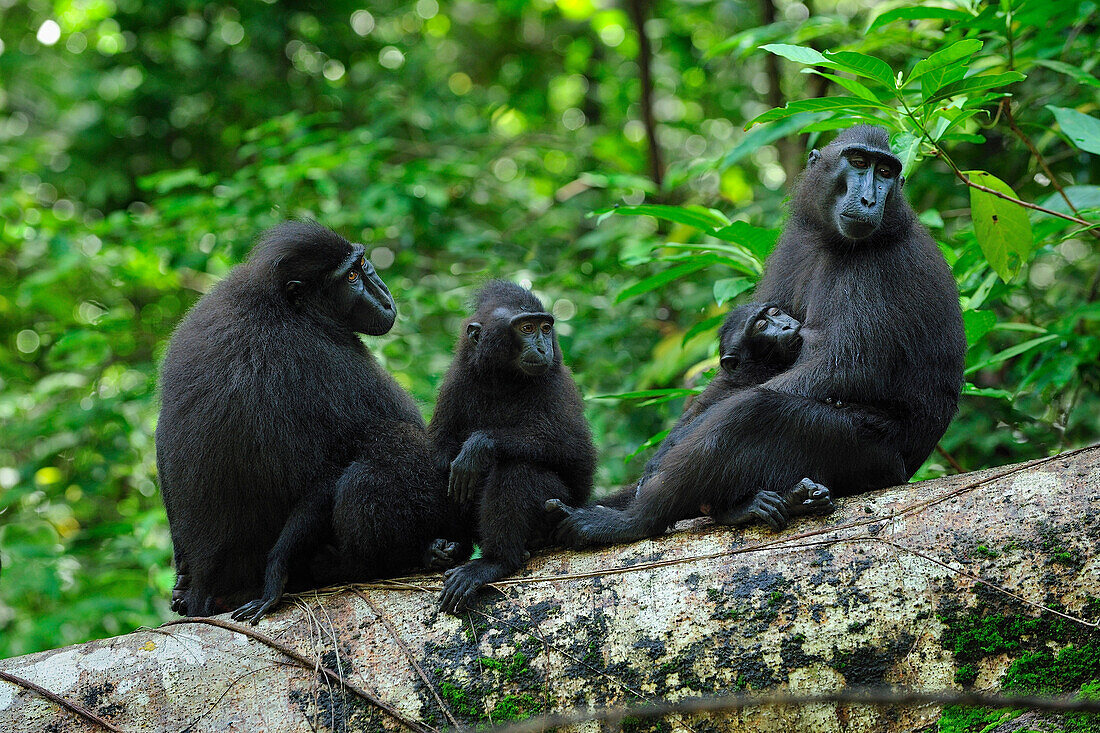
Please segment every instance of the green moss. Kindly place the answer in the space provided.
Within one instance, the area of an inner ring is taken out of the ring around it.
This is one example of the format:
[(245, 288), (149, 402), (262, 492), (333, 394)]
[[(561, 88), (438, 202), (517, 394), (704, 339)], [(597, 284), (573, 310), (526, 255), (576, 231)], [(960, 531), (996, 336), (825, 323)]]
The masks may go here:
[(1025, 654), (1011, 664), (1005, 674), (1003, 685), (1004, 689), (1034, 692), (1056, 692), (1081, 689), (1085, 684), (1100, 681), (1100, 644), (1088, 643), (1081, 646), (1068, 645), (1055, 655), (1048, 650)]
[(984, 556), (992, 558), (998, 557), (1000, 553), (984, 545), (980, 544), (975, 548), (975, 554)]
[(938, 722), (937, 733), (986, 733), (1004, 722), (1014, 719), (1020, 715), (1020, 711), (1004, 710), (988, 710), (962, 707), (958, 706), (948, 706), (944, 710), (942, 715)]
[(954, 678), (956, 683), (966, 686), (972, 685), (976, 681), (978, 674), (976, 667), (970, 663), (959, 668), (956, 672)]
[(516, 681), (523, 677), (533, 674), (528, 665), (529, 659), (523, 651), (517, 650), (510, 656), (503, 660), (485, 657), (478, 659), (483, 667), (497, 671), (507, 680)]
[[(1073, 692), (1080, 690), (1082, 694), (1100, 693), (1100, 634), (1083, 629), (1080, 625), (1051, 613), (1045, 613), (1039, 618), (1003, 613), (963, 613), (959, 605), (945, 605), (937, 616), (947, 627), (941, 641), (964, 664), (957, 670), (955, 681), (968, 686), (976, 680), (976, 665), (970, 663), (986, 657), (1007, 653), (1014, 657), (1001, 681), (1004, 690), (1041, 694)], [(939, 733), (977, 733), (990, 730), (999, 722), (1010, 719), (1005, 712), (947, 707), (939, 722)], [(1064, 733), (1100, 733), (1100, 715), (1072, 714), (1057, 718)], [(1080, 615), (1093, 619), (1100, 610), (1100, 602), (1090, 597)], [(1057, 553), (1058, 549), (1053, 542), (1043, 548)], [(1058, 652), (1051, 648), (1065, 644)]]
[(509, 694), (497, 703), (490, 715), (494, 723), (523, 720), (538, 714), (542, 711), (542, 703), (526, 692), (521, 694)]
[(458, 715), (469, 718), (477, 718), (481, 717), (480, 711), (475, 708), (470, 696), (463, 688), (445, 681), (440, 683), (439, 688), (440, 695), (451, 707)]
[(1048, 563), (1065, 565), (1071, 567), (1076, 567), (1082, 564), (1081, 558), (1074, 552), (1064, 547), (1056, 536), (1050, 536), (1041, 544), (1041, 549), (1049, 555)]
[(983, 616), (973, 615), (961, 616), (949, 613), (940, 613), (940, 620), (948, 627), (942, 638), (943, 645), (950, 650), (961, 660), (971, 660), (995, 654), (1017, 650), (1023, 637), (1039, 633), (1042, 629), (1042, 622), (1038, 619), (1014, 615), (992, 614)]

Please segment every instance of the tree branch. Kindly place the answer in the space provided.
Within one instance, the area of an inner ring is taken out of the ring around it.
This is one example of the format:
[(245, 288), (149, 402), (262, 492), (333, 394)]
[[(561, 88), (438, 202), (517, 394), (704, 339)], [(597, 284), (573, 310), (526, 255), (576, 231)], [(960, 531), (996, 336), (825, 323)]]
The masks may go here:
[[(1006, 98), (1001, 101), (1001, 108), (1004, 113), (1006, 121), (1010, 128), (1028, 149), (1053, 186), (1073, 213), (1079, 215), (1079, 211), (1068, 196), (1044, 158), (1031, 139), (1018, 125), (1012, 112), (1010, 100)], [(1100, 230), (1090, 229), (1089, 232), (1096, 238), (1100, 239)]]

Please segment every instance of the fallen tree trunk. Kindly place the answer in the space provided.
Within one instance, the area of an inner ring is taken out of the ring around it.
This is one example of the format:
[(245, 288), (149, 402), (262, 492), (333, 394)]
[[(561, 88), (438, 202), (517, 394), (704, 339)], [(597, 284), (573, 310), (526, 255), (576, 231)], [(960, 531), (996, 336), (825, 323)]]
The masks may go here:
[[(659, 539), (583, 553), (555, 551), (532, 558), (526, 570), (486, 593), (477, 609), (458, 619), (436, 611), (439, 577), (425, 576), (303, 596), (256, 627), (190, 621), (0, 662), (0, 730), (86, 731), (109, 724), (126, 731), (431, 729), (504, 722), (581, 707), (624, 706), (738, 692), (820, 693), (857, 685), (899, 684), (921, 689), (1013, 690), (1055, 667), (1065, 688), (1077, 684), (1059, 650), (1100, 649), (1096, 625), (1100, 605), (1100, 446), (1028, 463), (888, 489), (842, 500), (833, 516), (802, 519), (780, 534), (713, 527), (700, 522)], [(936, 706), (878, 707), (849, 702), (746, 708), (735, 712), (670, 715), (661, 729), (752, 731), (911, 731), (927, 726), (941, 714)]]

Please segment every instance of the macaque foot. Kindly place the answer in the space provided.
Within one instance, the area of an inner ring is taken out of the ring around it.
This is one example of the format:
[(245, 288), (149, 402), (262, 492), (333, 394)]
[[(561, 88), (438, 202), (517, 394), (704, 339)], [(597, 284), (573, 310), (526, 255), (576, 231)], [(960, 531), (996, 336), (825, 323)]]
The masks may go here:
[(787, 505), (791, 516), (798, 516), (810, 514), (830, 514), (835, 508), (829, 489), (823, 485), (815, 482), (808, 478), (803, 478), (796, 486), (784, 494), (783, 498)]
[(460, 561), (461, 553), (461, 546), (460, 542), (438, 538), (431, 542), (425, 552), (423, 559), (423, 564), (426, 568), (434, 570), (445, 570), (453, 567)]
[(765, 523), (774, 531), (778, 532), (786, 527), (790, 518), (790, 512), (787, 502), (778, 493), (771, 491), (760, 491), (751, 500), (734, 508), (723, 514), (715, 517), (716, 523), (734, 526), (744, 526), (759, 521)]
[(502, 563), (485, 558), (479, 558), (449, 570), (444, 575), (444, 582), (440, 600), (440, 609), (448, 614), (456, 615), (470, 606), (478, 590), (485, 585), (504, 577), (510, 572)]
[(558, 499), (550, 499), (545, 502), (544, 507), (552, 522), (556, 522), (552, 537), (555, 543), (566, 547), (575, 548), (631, 542), (659, 534), (666, 528), (663, 524), (655, 526), (653, 522), (638, 522), (624, 511), (599, 505), (576, 508), (566, 505)]
[(256, 625), (263, 616), (280, 601), (287, 582), (287, 573), (269, 568), (265, 582), (262, 597), (249, 602), (236, 609), (230, 617), (234, 620), (243, 621), (247, 620), (252, 625)]
[(277, 596), (265, 596), (259, 599), (256, 599), (245, 604), (233, 611), (231, 618), (238, 621), (247, 621), (252, 625), (256, 625), (263, 616), (267, 614), (272, 607), (278, 604), (281, 599), (281, 593)]
[(186, 615), (187, 605), (187, 598), (191, 585), (191, 578), (188, 563), (180, 563), (177, 567), (177, 573), (176, 582), (171, 593), (171, 610), (181, 615)]
[(224, 605), (222, 600), (192, 587), (188, 587), (182, 591), (178, 599), (174, 590), (172, 610), (184, 617), (206, 617), (213, 616), (228, 610)]
[(594, 512), (590, 510), (568, 506), (558, 499), (549, 499), (544, 503), (544, 508), (551, 520), (555, 524), (552, 534), (552, 538), (555, 543), (565, 547), (580, 548), (595, 544), (593, 535), (595, 527), (592, 521)]

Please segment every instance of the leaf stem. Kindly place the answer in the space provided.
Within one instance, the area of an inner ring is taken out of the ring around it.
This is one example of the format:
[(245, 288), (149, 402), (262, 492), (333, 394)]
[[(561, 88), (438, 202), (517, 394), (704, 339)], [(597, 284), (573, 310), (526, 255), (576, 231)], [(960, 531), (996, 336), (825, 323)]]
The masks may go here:
[(936, 152), (937, 156), (947, 164), (957, 178), (969, 187), (998, 197), (1026, 208), (1038, 211), (1085, 226), (1092, 226), (1093, 223), (1079, 217), (1066, 214), (1028, 202), (974, 182), (963, 172), (957, 166), (946, 152), (931, 136), (906, 103), (902, 95), (897, 96), (901, 102), (906, 115), (910, 119), (920, 132), (923, 138)]

